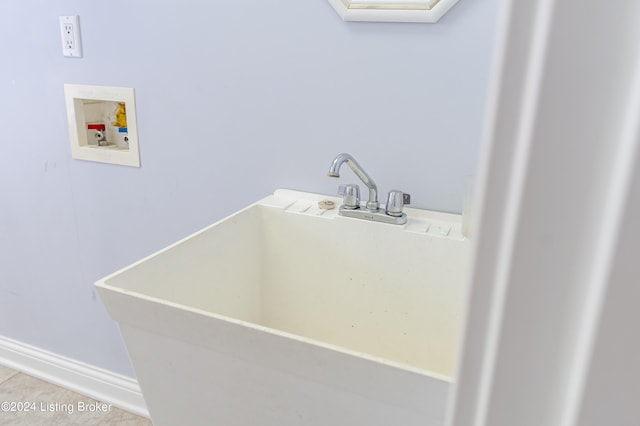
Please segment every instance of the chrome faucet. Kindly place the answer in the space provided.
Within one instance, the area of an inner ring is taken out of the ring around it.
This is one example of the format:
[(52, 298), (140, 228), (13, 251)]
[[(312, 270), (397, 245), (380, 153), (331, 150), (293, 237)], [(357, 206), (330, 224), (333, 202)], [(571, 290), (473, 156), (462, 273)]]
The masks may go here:
[(393, 190), (389, 192), (386, 205), (384, 211), (381, 211), (377, 198), (377, 187), (374, 181), (364, 170), (350, 154), (342, 153), (335, 157), (327, 174), (330, 177), (340, 178), (339, 170), (341, 166), (346, 162), (349, 166), (360, 179), (369, 189), (369, 199), (366, 204), (366, 210), (360, 209), (359, 187), (355, 184), (341, 185), (339, 194), (344, 196), (343, 204), (340, 207), (339, 214), (343, 216), (351, 217), (386, 223), (397, 224), (403, 224), (407, 222), (407, 218), (406, 214), (402, 212), (403, 206), (410, 203), (410, 195), (397, 190)]
[(342, 153), (335, 157), (327, 174), (328, 176), (337, 178), (340, 177), (339, 171), (342, 164), (346, 163), (369, 189), (369, 199), (366, 205), (367, 209), (373, 212), (378, 211), (379, 205), (377, 198), (377, 186), (373, 180), (364, 170), (350, 154)]

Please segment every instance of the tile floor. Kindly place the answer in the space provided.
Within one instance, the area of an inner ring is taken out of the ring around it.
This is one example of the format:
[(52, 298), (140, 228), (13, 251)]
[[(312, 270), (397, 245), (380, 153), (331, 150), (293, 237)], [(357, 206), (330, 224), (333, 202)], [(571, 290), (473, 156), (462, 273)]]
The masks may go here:
[(13, 425), (27, 426), (48, 425), (58, 426), (77, 425), (151, 426), (150, 420), (94, 400), (71, 391), (21, 373), (0, 365), (0, 425), (6, 426)]

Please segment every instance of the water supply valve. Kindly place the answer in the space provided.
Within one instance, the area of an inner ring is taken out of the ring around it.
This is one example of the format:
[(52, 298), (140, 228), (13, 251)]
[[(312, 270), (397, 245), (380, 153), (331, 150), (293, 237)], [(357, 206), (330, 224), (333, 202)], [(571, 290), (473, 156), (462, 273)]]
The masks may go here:
[(105, 124), (99, 123), (94, 123), (92, 124), (87, 124), (87, 129), (89, 132), (93, 132), (93, 136), (99, 146), (107, 146), (106, 132), (106, 128)]

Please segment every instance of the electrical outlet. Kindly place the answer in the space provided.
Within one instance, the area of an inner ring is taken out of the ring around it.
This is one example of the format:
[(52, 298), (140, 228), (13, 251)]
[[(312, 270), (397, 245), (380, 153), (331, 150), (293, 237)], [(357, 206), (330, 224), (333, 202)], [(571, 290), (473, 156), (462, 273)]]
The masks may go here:
[(63, 26), (63, 32), (64, 36), (63, 49), (68, 50), (72, 50), (75, 48), (75, 44), (73, 30), (73, 25), (68, 23), (64, 23)]
[(75, 15), (76, 16), (60, 16), (60, 27), (62, 40), (63, 56), (81, 58), (82, 56), (79, 21), (79, 16)]

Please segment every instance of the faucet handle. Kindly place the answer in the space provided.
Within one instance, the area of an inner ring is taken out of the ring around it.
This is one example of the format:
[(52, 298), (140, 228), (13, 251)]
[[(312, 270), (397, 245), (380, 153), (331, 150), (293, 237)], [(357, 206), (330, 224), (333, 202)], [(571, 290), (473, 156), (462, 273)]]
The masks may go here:
[(410, 194), (404, 193), (398, 190), (391, 190), (388, 194), (386, 206), (385, 210), (388, 215), (396, 217), (402, 216), (402, 212), (404, 205), (410, 204)]
[(354, 209), (359, 208), (360, 204), (360, 197), (359, 186), (356, 184), (339, 185), (338, 194), (343, 196), (343, 204), (344, 208), (349, 209)]

